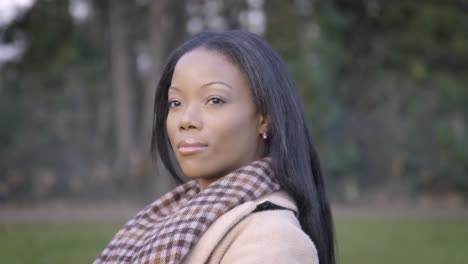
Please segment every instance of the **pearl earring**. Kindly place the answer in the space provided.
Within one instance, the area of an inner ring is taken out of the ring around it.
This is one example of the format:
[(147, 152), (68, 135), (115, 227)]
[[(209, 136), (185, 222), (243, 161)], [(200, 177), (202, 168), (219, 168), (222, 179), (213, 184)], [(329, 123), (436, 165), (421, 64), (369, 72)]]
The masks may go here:
[(263, 132), (262, 135), (263, 140), (266, 140), (267, 138), (268, 137), (266, 132)]

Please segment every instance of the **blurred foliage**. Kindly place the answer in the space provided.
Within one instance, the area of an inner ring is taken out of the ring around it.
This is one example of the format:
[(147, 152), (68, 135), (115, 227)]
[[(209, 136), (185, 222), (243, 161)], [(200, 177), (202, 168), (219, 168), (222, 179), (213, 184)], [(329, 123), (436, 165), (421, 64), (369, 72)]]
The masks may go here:
[[(468, 16), (468, 0), (441, 1), (323, 0), (216, 1), (210, 0), (169, 1), (130, 1), (131, 10), (122, 19), (127, 22), (130, 32), (127, 38), (131, 50), (126, 53), (136, 74), (128, 91), (134, 96), (135, 119), (130, 122), (140, 128), (147, 77), (158, 74), (157, 68), (148, 68), (148, 63), (162, 64), (169, 51), (188, 35), (203, 29), (240, 28), (251, 30), (244, 20), (248, 12), (261, 12), (266, 18), (265, 36), (285, 59), (301, 93), (306, 113), (334, 198), (345, 201), (353, 201), (368, 197), (418, 197), (422, 195), (468, 196), (468, 107)], [(25, 49), (21, 57), (0, 65), (0, 199), (44, 199), (50, 197), (100, 197), (118, 195), (120, 191), (154, 196), (155, 185), (160, 190), (170, 188), (149, 169), (141, 169), (141, 156), (148, 156), (148, 147), (140, 146), (138, 155), (129, 157), (129, 169), (124, 172), (115, 164), (118, 138), (115, 129), (115, 107), (112, 68), (115, 62), (110, 50), (115, 43), (109, 8), (123, 1), (70, 0), (66, 1), (36, 0), (33, 6), (14, 21), (0, 29), (0, 35), (4, 43), (25, 42)], [(90, 10), (89, 15), (82, 20), (71, 15), (70, 7), (74, 2), (86, 3)], [(158, 32), (161, 47), (155, 48), (154, 32)], [(161, 21), (161, 27), (154, 26), (153, 21)], [(123, 179), (113, 175), (126, 174)]]
[(401, 1), (334, 1), (334, 10), (346, 18), (347, 23), (335, 24), (331, 31), (340, 32), (341, 46), (346, 55), (336, 79), (341, 79), (338, 85), (331, 87), (343, 111), (340, 123), (344, 123), (349, 138), (345, 144), (356, 145), (360, 173), (355, 176), (362, 189), (369, 183), (384, 184), (390, 192), (393, 185), (396, 190), (408, 185), (407, 192), (421, 192), (444, 193), (450, 192), (467, 193), (468, 158), (457, 149), (468, 146), (466, 126), (468, 110), (464, 106), (468, 99), (468, 81), (466, 73), (468, 69), (468, 41), (466, 12), (468, 5), (465, 1), (448, 1), (444, 2), (430, 1), (405, 2)]

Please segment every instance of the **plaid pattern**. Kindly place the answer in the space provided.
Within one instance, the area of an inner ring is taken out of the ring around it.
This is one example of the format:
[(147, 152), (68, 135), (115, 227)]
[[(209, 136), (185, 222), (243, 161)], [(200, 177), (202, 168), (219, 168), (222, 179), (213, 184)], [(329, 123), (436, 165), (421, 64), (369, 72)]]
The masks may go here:
[(254, 200), (280, 189), (279, 185), (275, 180), (270, 165), (271, 159), (264, 158), (239, 169), (223, 177), (200, 191), (195, 181), (188, 182), (176, 188), (145, 208), (126, 224), (115, 236), (103, 251), (92, 264), (111, 263), (179, 264), (201, 236), (216, 219), (234, 207), (248, 201)]

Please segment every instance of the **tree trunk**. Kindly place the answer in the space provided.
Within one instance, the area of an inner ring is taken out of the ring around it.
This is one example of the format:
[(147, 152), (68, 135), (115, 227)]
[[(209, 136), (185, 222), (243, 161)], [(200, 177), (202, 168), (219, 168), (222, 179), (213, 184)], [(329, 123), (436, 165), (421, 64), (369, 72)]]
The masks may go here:
[(116, 147), (115, 168), (118, 175), (122, 176), (128, 173), (130, 163), (135, 147), (134, 137), (135, 117), (135, 92), (131, 89), (135, 88), (133, 74), (134, 69), (133, 66), (134, 55), (131, 44), (130, 31), (131, 1), (125, 0), (114, 0), (109, 1), (110, 7), (110, 37), (111, 59), (111, 81), (113, 101)]
[(168, 2), (167, 0), (154, 0), (149, 4), (148, 27), (148, 46), (150, 66), (146, 75), (144, 86), (144, 100), (142, 130), (142, 135), (140, 144), (144, 150), (149, 150), (153, 120), (154, 110), (154, 99), (157, 83), (161, 74), (164, 49), (164, 37), (166, 33), (163, 22), (164, 16), (167, 10)]

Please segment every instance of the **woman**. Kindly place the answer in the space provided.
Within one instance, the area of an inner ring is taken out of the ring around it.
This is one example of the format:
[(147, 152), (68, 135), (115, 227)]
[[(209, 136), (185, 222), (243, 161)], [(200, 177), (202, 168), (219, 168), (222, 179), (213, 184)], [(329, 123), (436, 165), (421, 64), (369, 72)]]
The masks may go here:
[(152, 148), (153, 154), (158, 155), (173, 177), (180, 178), (178, 171), (192, 180), (178, 187), (141, 211), (120, 230), (94, 263), (310, 263), (335, 264), (333, 225), (318, 159), (304, 119), (304, 115), (296, 89), (283, 61), (270, 45), (258, 35), (242, 31), (199, 33), (174, 51), (165, 67), (156, 91)]

